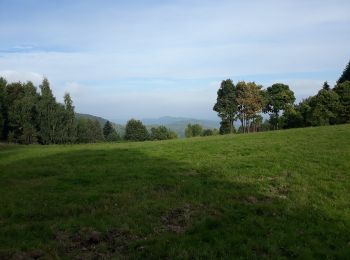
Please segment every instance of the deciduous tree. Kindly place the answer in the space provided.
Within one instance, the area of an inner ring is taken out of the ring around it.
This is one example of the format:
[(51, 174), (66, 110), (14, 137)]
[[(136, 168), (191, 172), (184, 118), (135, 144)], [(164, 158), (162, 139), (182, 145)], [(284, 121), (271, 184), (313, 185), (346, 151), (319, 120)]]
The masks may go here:
[[(227, 80), (222, 81), (221, 85), (217, 93), (217, 99), (216, 103), (213, 108), (213, 110), (217, 112), (219, 117), (220, 117), (222, 122), (224, 122), (223, 125), (227, 126), (228, 123), (229, 125), (230, 133), (234, 133), (234, 128), (233, 124), (236, 119), (237, 111), (236, 93), (236, 88), (233, 83), (231, 79), (227, 79)], [(227, 129), (225, 127), (225, 131), (219, 131), (222, 133), (226, 133)]]

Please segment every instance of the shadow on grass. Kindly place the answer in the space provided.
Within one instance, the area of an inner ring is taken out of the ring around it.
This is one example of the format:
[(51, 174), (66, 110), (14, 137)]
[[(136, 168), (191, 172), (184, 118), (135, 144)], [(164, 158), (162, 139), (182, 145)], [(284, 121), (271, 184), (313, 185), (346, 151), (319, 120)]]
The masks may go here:
[(222, 175), (210, 174), (210, 164), (203, 169), (174, 160), (150, 156), (136, 149), (116, 149), (100, 150), (78, 150), (42, 157), (37, 160), (20, 160), (6, 166), (6, 171), (1, 178), (0, 227), (0, 258), (52, 257), (107, 258), (117, 257), (144, 258), (210, 258), (255, 257), (262, 258), (287, 257), (343, 257), (349, 253), (349, 234), (348, 223), (327, 216), (317, 208), (298, 205), (289, 199), (287, 193), (285, 199), (275, 196), (268, 196), (261, 188), (259, 183), (251, 184), (230, 181)]

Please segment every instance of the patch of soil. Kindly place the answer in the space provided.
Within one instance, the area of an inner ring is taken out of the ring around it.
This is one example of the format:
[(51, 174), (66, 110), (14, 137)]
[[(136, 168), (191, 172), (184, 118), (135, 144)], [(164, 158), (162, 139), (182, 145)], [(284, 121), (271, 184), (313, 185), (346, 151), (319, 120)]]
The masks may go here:
[(272, 198), (268, 197), (258, 197), (252, 196), (248, 196), (243, 199), (246, 203), (253, 204), (267, 204), (272, 202)]
[(5, 258), (3, 259), (20, 260), (26, 260), (41, 259), (45, 259), (45, 252), (41, 250), (38, 249), (27, 252), (18, 252), (11, 256), (12, 257)]
[(161, 218), (162, 223), (166, 230), (173, 232), (177, 234), (181, 234), (185, 232), (190, 225), (191, 223), (191, 219), (194, 215), (195, 214), (195, 210), (191, 205), (187, 204), (186, 203), (183, 207), (175, 208), (170, 210), (164, 214)]
[(133, 236), (128, 232), (116, 229), (111, 230), (105, 233), (103, 233), (89, 229), (84, 229), (74, 234), (70, 234), (64, 231), (56, 232), (55, 238), (58, 242), (60, 246), (60, 251), (64, 255), (66, 255), (76, 259), (108, 259), (112, 257), (119, 257), (123, 256), (126, 252), (128, 248), (128, 243), (138, 238)]

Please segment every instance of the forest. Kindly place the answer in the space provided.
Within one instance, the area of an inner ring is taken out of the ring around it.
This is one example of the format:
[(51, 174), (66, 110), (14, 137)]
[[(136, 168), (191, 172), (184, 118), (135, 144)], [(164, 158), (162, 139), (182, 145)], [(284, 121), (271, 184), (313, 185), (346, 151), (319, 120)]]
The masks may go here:
[[(205, 129), (199, 124), (189, 124), (185, 131), (186, 137), (205, 136), (221, 134), (259, 132), (273, 130), (303, 127), (341, 124), (350, 122), (350, 61), (333, 88), (326, 81), (316, 95), (307, 98), (296, 104), (294, 92), (286, 84), (276, 83), (266, 88), (253, 82), (239, 81), (235, 85), (231, 79), (223, 80), (217, 94), (217, 100), (213, 108), (221, 120), (219, 130), (213, 129)], [(30, 82), (24, 83), (20, 82), (8, 83), (4, 78), (0, 78), (0, 139), (5, 142), (24, 144), (38, 143), (43, 144), (59, 144), (88, 143), (108, 141), (130, 141), (163, 140), (177, 138), (177, 133), (163, 126), (152, 127), (149, 131), (140, 120), (130, 119), (127, 123), (125, 129), (125, 136), (120, 135), (108, 120), (103, 126), (96, 120), (76, 117), (73, 102), (69, 94), (64, 94), (64, 104), (57, 102), (47, 78), (43, 80), (38, 89)], [(234, 123), (240, 121), (240, 127), (236, 130)]]

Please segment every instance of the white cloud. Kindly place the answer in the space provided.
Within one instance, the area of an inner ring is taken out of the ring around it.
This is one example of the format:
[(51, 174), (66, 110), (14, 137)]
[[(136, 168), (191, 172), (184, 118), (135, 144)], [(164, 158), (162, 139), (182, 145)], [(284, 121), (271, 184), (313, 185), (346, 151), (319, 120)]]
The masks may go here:
[[(27, 8), (2, 16), (0, 33), (3, 37), (0, 43), (0, 71), (12, 81), (21, 80), (30, 80), (39, 85), (43, 74), (49, 79), (55, 94), (59, 99), (66, 90), (71, 93), (77, 108), (81, 112), (89, 112), (103, 116), (136, 115), (151, 116), (158, 113), (162, 115), (187, 114), (194, 116), (212, 115), (211, 106), (215, 101), (216, 89), (223, 78), (251, 79), (251, 75), (271, 75), (258, 84), (282, 81), (290, 85), (298, 98), (314, 94), (321, 87), (324, 80), (334, 81), (336, 76), (324, 78), (322, 72), (340, 73), (350, 57), (349, 43), (350, 39), (350, 1), (279, 1), (275, 0), (261, 1), (196, 1), (175, 0), (171, 1), (152, 1), (146, 4), (141, 2), (134, 3), (113, 1), (102, 5), (91, 1), (67, 1), (65, 5), (44, 3), (29, 10)], [(296, 74), (304, 71), (305, 75), (294, 80), (280, 74)], [(319, 73), (317, 77), (306, 79), (309, 72)]]

